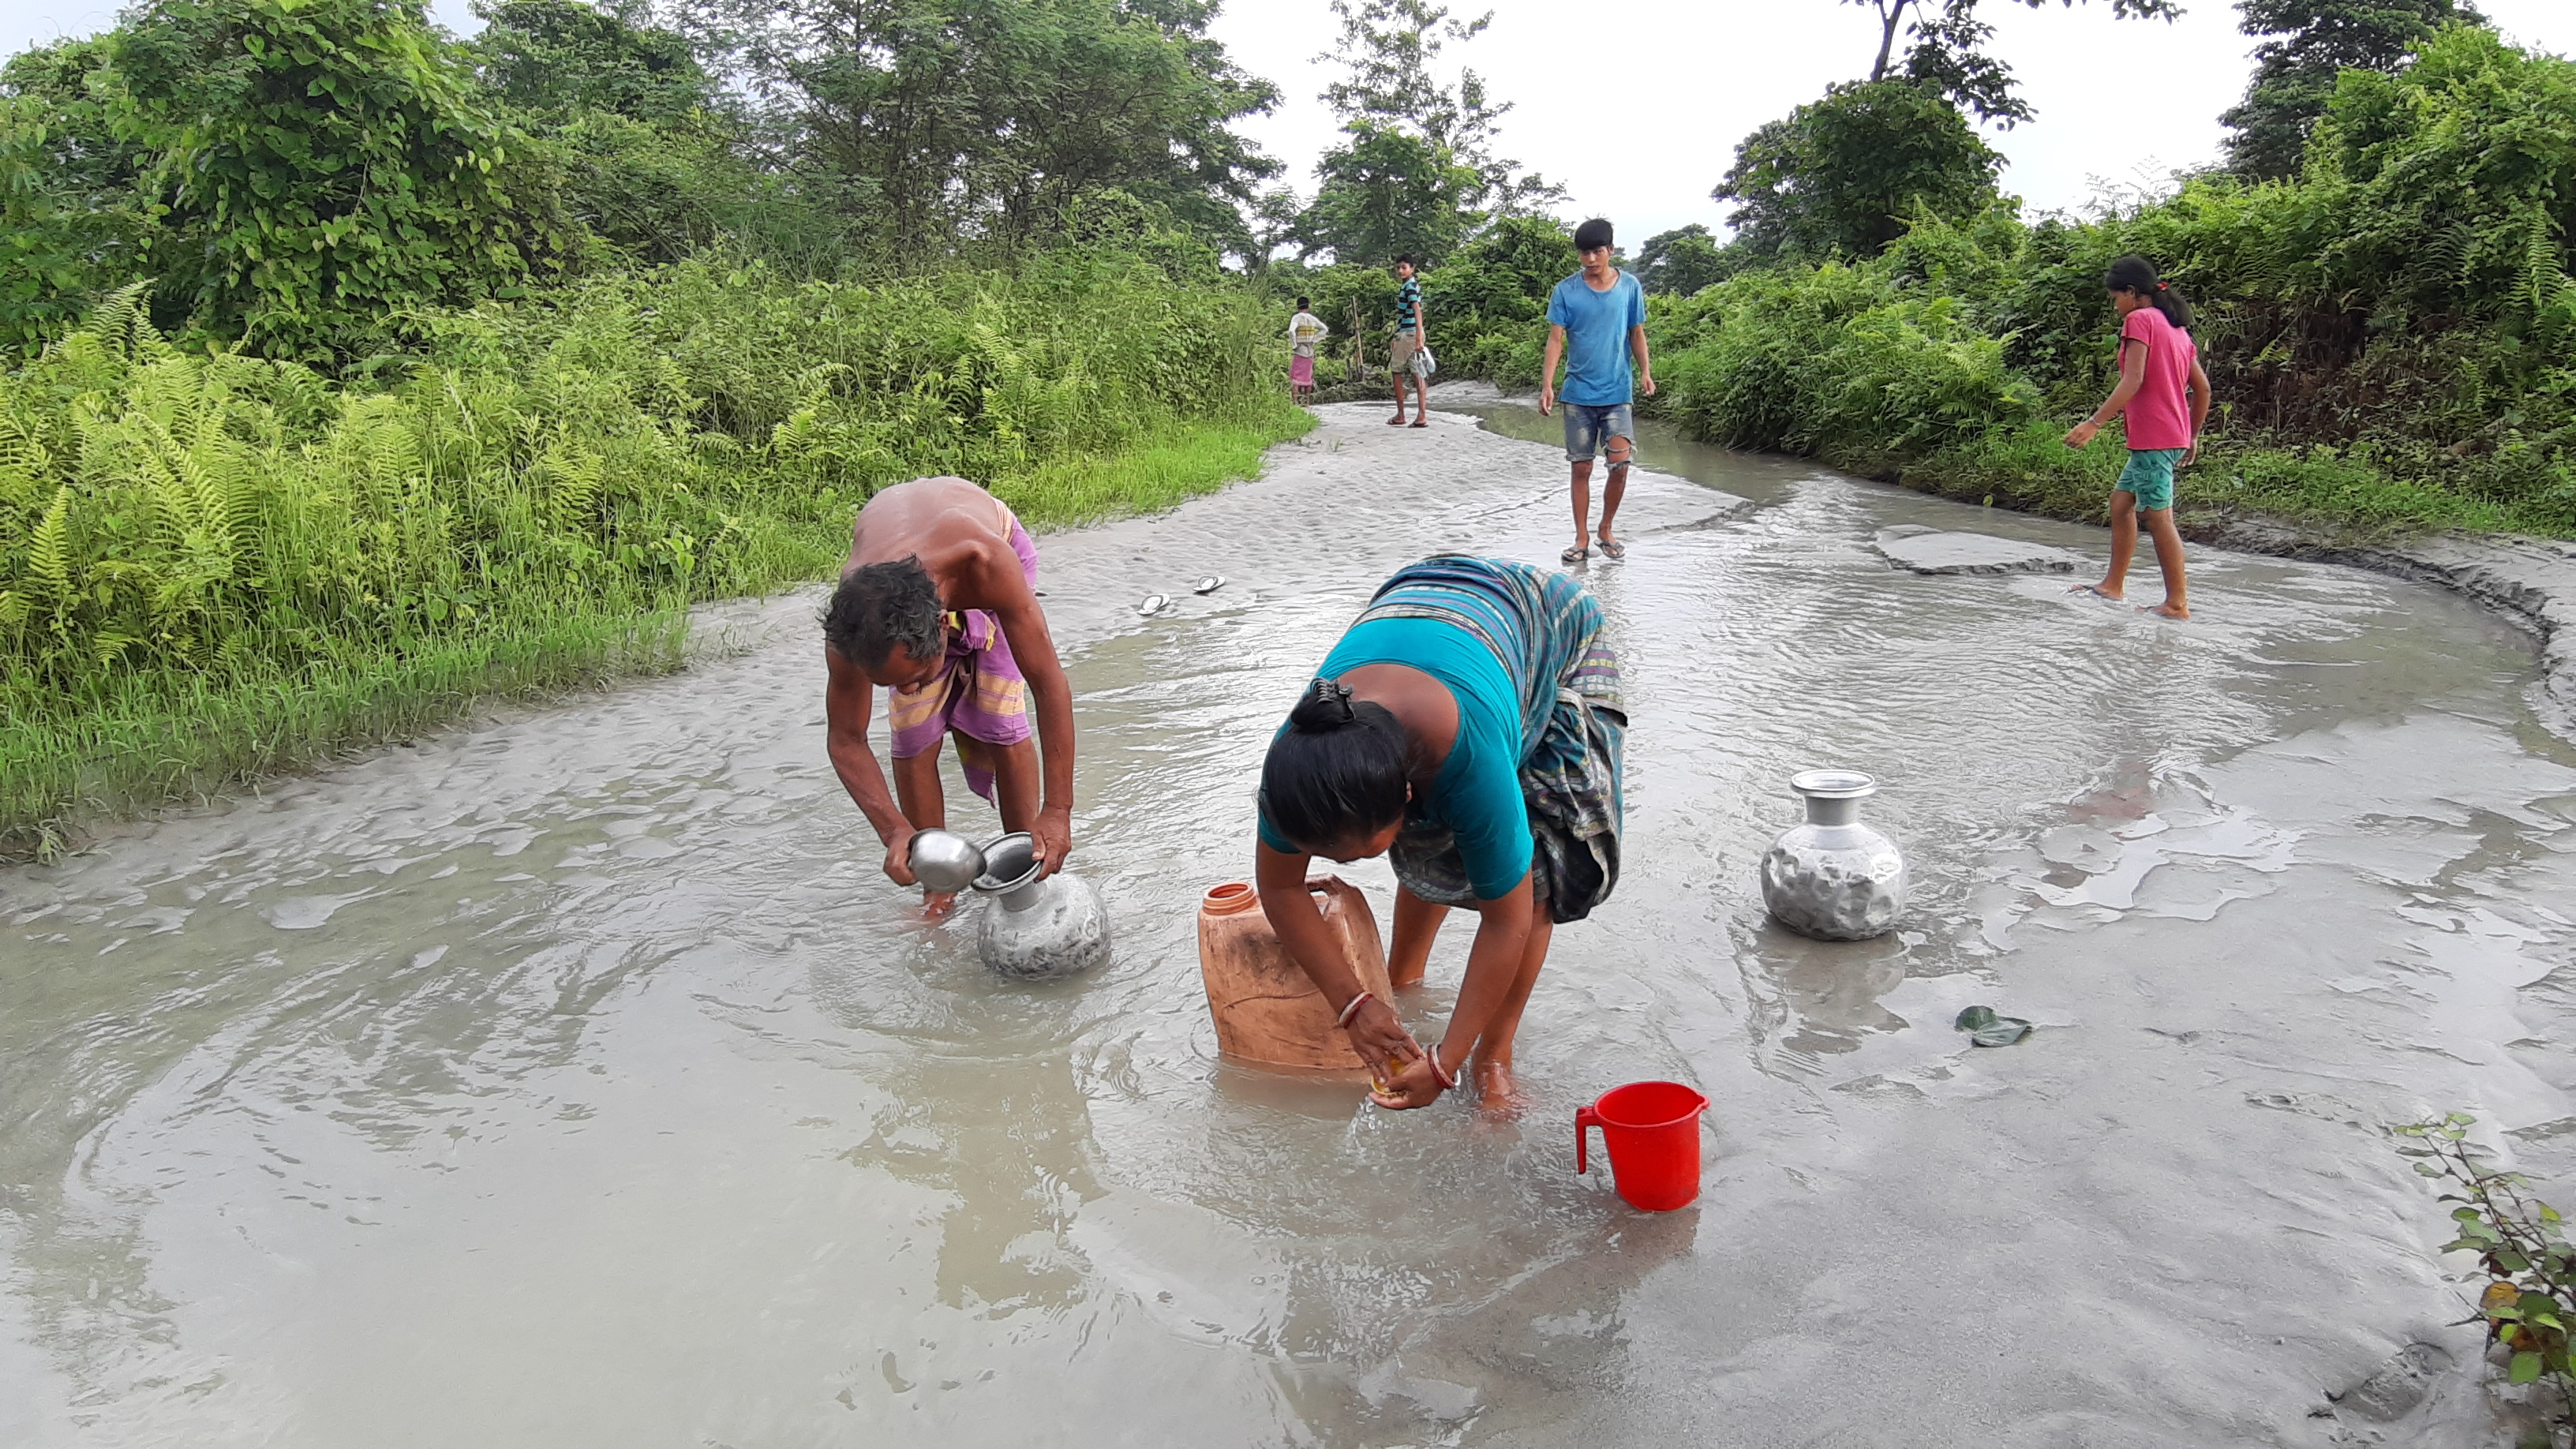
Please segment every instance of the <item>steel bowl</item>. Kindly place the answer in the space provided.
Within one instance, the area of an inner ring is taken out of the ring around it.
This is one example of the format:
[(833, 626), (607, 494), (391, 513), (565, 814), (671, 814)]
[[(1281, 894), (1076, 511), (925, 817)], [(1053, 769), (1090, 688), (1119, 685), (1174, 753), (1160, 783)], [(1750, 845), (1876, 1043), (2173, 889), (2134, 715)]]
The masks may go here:
[(969, 888), (986, 869), (985, 853), (961, 836), (939, 829), (927, 829), (915, 833), (911, 841), (909, 867), (919, 883), (930, 890), (951, 893)]
[(1025, 832), (1013, 832), (999, 837), (984, 846), (982, 852), (983, 868), (971, 884), (976, 893), (987, 895), (1006, 895), (1037, 880), (1040, 867), (1032, 836)]

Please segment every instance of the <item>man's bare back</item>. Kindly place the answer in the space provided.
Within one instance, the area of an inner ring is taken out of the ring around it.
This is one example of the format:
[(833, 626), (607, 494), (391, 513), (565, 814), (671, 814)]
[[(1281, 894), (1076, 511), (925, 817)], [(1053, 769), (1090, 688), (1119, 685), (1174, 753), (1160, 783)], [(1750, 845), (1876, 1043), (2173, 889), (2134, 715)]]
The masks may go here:
[[(915, 556), (939, 586), (942, 601), (952, 609), (998, 609), (1021, 603), (1029, 594), (1008, 537), (1012, 516), (988, 491), (960, 477), (928, 477), (894, 485), (871, 496), (855, 517), (852, 547), (841, 572), (844, 577), (863, 565)], [(1023, 584), (1018, 590), (994, 587), (997, 575)]]

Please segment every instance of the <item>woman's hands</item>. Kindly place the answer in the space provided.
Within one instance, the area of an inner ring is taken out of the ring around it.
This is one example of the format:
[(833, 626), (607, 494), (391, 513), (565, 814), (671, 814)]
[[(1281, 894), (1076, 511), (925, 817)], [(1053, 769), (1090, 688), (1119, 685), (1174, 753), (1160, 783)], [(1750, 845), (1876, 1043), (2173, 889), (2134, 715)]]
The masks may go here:
[(1427, 1053), (1397, 1072), (1380, 1079), (1370, 1094), (1370, 1101), (1382, 1108), (1401, 1110), (1431, 1105), (1445, 1090)]
[[(1361, 1007), (1344, 1030), (1355, 1051), (1369, 1065), (1381, 1092), (1410, 1077), (1417, 1069), (1428, 1079), (1429, 1069), (1424, 1063), (1426, 1053), (1387, 1002), (1372, 995)], [(1417, 1101), (1382, 1101), (1381, 1106), (1420, 1106), (1437, 1096), (1437, 1090)]]

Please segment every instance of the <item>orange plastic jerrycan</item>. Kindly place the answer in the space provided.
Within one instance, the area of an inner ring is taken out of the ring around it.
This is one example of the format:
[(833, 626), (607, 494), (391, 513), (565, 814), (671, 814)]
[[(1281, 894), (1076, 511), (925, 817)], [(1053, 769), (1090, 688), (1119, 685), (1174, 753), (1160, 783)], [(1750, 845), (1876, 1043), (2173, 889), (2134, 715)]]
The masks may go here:
[(1701, 1116), (1710, 1103), (1701, 1093), (1680, 1083), (1650, 1081), (1616, 1087), (1577, 1112), (1577, 1171), (1587, 1172), (1588, 1131), (1597, 1126), (1603, 1133), (1619, 1195), (1635, 1207), (1648, 1211), (1668, 1211), (1687, 1205), (1698, 1196), (1701, 1170)]
[[(1370, 1073), (1334, 1020), (1332, 1007), (1275, 937), (1251, 884), (1230, 881), (1207, 891), (1197, 920), (1203, 978), (1221, 1054), (1245, 1064), (1316, 1076), (1364, 1081)], [(1386, 1000), (1391, 993), (1378, 926), (1361, 891), (1336, 876), (1311, 877), (1307, 883), (1327, 927), (1365, 989)]]

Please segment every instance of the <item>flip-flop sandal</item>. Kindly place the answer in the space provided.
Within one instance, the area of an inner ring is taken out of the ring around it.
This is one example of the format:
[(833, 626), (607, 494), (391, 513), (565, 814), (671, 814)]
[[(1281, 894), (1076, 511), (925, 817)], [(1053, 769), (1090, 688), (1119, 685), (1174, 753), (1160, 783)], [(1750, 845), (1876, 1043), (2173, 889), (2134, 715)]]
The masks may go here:
[(1598, 547), (1605, 557), (1613, 561), (1623, 559), (1626, 551), (1624, 544), (1610, 539), (1604, 539), (1599, 542)]
[(1561, 552), (1561, 562), (1569, 565), (1584, 562), (1589, 558), (1589, 549), (1579, 547), (1570, 547)]
[(2126, 600), (2104, 593), (2098, 586), (2086, 584), (2070, 588), (2068, 592), (2070, 596), (2090, 596), (2097, 599), (2118, 603)]
[(1388, 420), (1388, 425), (1393, 426), (1406, 426), (1406, 418), (1400, 413)]
[(1427, 418), (1416, 418), (1418, 419), (1409, 425), (1415, 428), (1423, 428), (1427, 427)]

